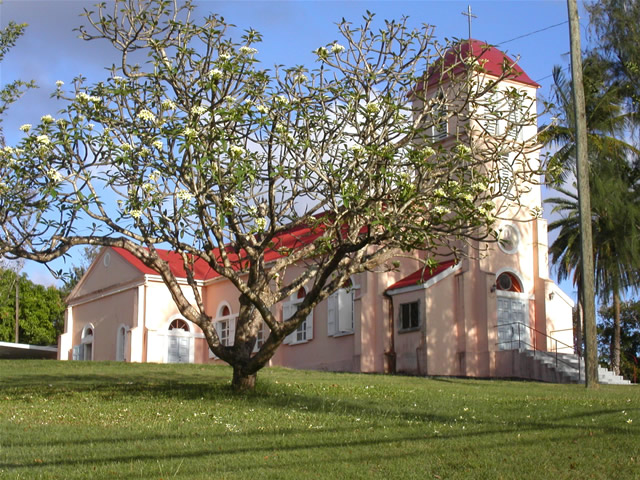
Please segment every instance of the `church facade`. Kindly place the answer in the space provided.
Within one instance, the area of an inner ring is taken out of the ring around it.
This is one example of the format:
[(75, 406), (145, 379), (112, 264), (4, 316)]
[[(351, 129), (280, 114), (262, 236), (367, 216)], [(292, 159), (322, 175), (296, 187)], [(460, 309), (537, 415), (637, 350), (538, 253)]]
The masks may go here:
[[(290, 334), (271, 360), (271, 364), (304, 369), (359, 372), (403, 372), (421, 375), (447, 375), (481, 377), (526, 376), (514, 369), (513, 352), (531, 350), (573, 352), (572, 301), (549, 277), (546, 221), (536, 213), (542, 210), (541, 186), (536, 182), (526, 189), (517, 205), (507, 205), (507, 220), (498, 220), (499, 241), (476, 246), (479, 253), (456, 262), (444, 256), (435, 269), (424, 268), (420, 258), (398, 258), (399, 268), (390, 272), (365, 272), (353, 276), (349, 284), (318, 305), (297, 330)], [(123, 249), (104, 247), (68, 298), (65, 329), (59, 340), (60, 360), (101, 360), (168, 363), (172, 362), (221, 363), (209, 350), (202, 331), (181, 316), (159, 275)], [(213, 317), (222, 343), (232, 344), (239, 305), (237, 292), (230, 282), (207, 269), (200, 270), (197, 279), (206, 311)], [(483, 76), (499, 76), (505, 61), (514, 62), (500, 51), (476, 41), (468, 41), (468, 53), (485, 58)], [(535, 115), (536, 84), (514, 63), (511, 74), (501, 82), (501, 88), (516, 88), (526, 94)], [(302, 288), (290, 298), (275, 306), (277, 318), (288, 318), (307, 292)], [(431, 135), (445, 145), (454, 139), (455, 119), (434, 126)], [(510, 119), (498, 117), (478, 127), (496, 133), (507, 128)], [(179, 278), (181, 268), (176, 254), (161, 253)], [(536, 125), (527, 125), (516, 133), (526, 138), (536, 135)], [(258, 339), (259, 346), (269, 333), (263, 328)], [(537, 151), (531, 151), (531, 161), (537, 161)]]

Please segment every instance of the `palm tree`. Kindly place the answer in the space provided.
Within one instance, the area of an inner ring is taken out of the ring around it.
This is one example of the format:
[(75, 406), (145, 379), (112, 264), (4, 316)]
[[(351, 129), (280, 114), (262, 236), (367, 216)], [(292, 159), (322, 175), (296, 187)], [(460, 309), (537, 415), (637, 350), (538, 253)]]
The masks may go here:
[[(603, 59), (592, 55), (584, 61), (585, 96), (587, 112), (588, 148), (589, 153), (595, 276), (597, 294), (605, 299), (612, 298), (614, 305), (614, 338), (611, 362), (614, 371), (618, 372), (620, 363), (620, 295), (627, 288), (637, 286), (640, 267), (640, 253), (638, 249), (640, 218), (639, 198), (629, 161), (638, 155), (638, 150), (627, 142), (624, 138), (631, 117), (623, 111), (621, 88), (607, 82)], [(544, 144), (558, 147), (550, 159), (550, 165), (561, 170), (554, 180), (556, 188), (564, 197), (551, 198), (546, 201), (554, 206), (553, 211), (563, 215), (561, 219), (550, 223), (549, 230), (559, 230), (559, 234), (550, 248), (553, 263), (557, 264), (559, 279), (566, 279), (573, 273), (574, 284), (580, 288), (580, 235), (577, 193), (571, 189), (557, 185), (561, 181), (565, 182), (575, 169), (575, 135), (570, 87), (560, 68), (556, 67), (553, 74), (554, 78), (557, 121), (543, 128), (540, 137)]]
[[(614, 332), (611, 353), (611, 364), (614, 371), (618, 374), (620, 363), (620, 307), (621, 293), (627, 288), (635, 288), (639, 285), (640, 259), (640, 211), (637, 192), (629, 188), (628, 177), (602, 171), (611, 165), (604, 163), (592, 167), (590, 178), (592, 215), (593, 247), (596, 292), (604, 299), (611, 298), (613, 302)], [(580, 286), (581, 278), (579, 266), (580, 260), (580, 236), (578, 199), (576, 191), (560, 187), (556, 189), (564, 196), (547, 199), (547, 203), (554, 205), (553, 212), (561, 214), (561, 218), (550, 223), (549, 231), (559, 230), (558, 236), (550, 247), (552, 262), (557, 265), (558, 277), (562, 280), (572, 276), (574, 285)]]

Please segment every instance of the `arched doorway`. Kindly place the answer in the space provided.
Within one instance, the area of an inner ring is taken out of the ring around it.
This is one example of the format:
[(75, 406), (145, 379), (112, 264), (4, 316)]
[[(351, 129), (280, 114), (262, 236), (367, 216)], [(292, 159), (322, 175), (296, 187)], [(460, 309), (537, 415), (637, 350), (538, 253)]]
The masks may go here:
[(168, 331), (168, 339), (167, 362), (170, 363), (190, 363), (192, 336), (188, 322), (183, 319), (175, 319), (169, 324)]

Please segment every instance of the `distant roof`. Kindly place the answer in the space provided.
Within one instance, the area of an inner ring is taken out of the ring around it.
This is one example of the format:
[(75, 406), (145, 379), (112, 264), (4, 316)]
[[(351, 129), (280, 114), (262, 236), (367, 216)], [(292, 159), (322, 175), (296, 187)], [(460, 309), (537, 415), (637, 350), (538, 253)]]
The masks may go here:
[(49, 346), (40, 346), (27, 344), (7, 342), (0, 342), (0, 359), (56, 359), (58, 350), (57, 347)]
[[(433, 64), (427, 72), (427, 87), (437, 84), (451, 75), (462, 72), (465, 67), (461, 60), (468, 58), (470, 55), (478, 59), (478, 67), (482, 68), (481, 72), (496, 77), (502, 76), (509, 69), (513, 70), (505, 77), (510, 80), (538, 88), (540, 85), (531, 79), (513, 59), (497, 48), (479, 40), (471, 39), (462, 41), (448, 50), (444, 57), (443, 62), (439, 61)], [(421, 90), (425, 86), (421, 85), (417, 90)], [(448, 67), (453, 67), (449, 71)]]
[(441, 263), (434, 269), (430, 269), (427, 267), (423, 267), (408, 276), (403, 278), (386, 289), (389, 291), (422, 284), (449, 268), (455, 266), (455, 260), (445, 262)]

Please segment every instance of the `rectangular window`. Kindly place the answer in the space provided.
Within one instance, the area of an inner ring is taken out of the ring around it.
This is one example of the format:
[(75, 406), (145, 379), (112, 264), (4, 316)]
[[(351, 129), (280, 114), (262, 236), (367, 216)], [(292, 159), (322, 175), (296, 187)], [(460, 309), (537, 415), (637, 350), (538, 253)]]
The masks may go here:
[(399, 312), (400, 316), (400, 330), (406, 330), (418, 328), (420, 324), (419, 307), (419, 302), (415, 301), (410, 303), (400, 304), (400, 308)]

